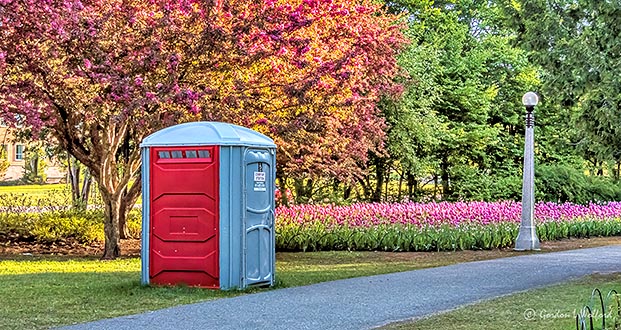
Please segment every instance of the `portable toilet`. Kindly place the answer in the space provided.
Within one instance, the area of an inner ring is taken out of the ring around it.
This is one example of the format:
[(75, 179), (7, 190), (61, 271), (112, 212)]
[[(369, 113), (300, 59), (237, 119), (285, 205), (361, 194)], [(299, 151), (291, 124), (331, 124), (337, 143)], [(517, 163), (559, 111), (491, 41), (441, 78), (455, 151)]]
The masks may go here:
[(154, 133), (143, 140), (141, 145), (142, 157), (142, 262), (141, 283), (146, 284), (172, 285), (181, 284), (211, 288), (227, 289), (274, 285), (275, 273), (274, 190), (276, 147), (273, 140), (255, 131), (232, 124), (215, 122), (192, 122), (169, 127)]

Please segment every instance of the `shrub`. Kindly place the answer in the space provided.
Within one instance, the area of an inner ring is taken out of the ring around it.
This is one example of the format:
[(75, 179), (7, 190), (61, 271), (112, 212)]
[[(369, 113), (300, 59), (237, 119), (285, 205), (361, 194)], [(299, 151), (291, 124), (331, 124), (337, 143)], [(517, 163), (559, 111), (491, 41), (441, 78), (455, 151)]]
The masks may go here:
[(570, 202), (580, 204), (586, 204), (593, 201), (617, 201), (621, 200), (621, 186), (612, 179), (607, 177), (592, 176), (588, 176), (583, 172), (572, 167), (560, 164), (562, 165), (545, 165), (539, 166), (536, 170), (536, 184), (535, 193), (538, 200), (550, 201), (559, 203)]
[(456, 166), (451, 172), (451, 184), (452, 190), (448, 198), (452, 200), (467, 200), (486, 201), (509, 200), (521, 200), (522, 178), (520, 173), (515, 173), (505, 172), (490, 174), (469, 166)]
[(47, 212), (50, 211), (66, 210), (70, 209), (71, 201), (67, 191), (47, 191), (42, 195), (35, 195), (23, 193), (4, 193), (0, 194), (0, 212), (13, 213), (19, 213), (39, 211)]
[[(17, 193), (0, 194), (0, 239), (8, 239), (12, 241), (33, 241), (41, 243), (54, 243), (64, 241), (71, 241), (86, 244), (104, 240), (104, 233), (103, 229), (104, 213), (102, 208), (89, 210), (72, 208), (69, 190), (48, 191), (43, 195), (37, 195)], [(139, 209), (130, 210), (127, 221), (128, 230), (131, 237), (139, 238), (141, 233), (141, 224), (142, 216)]]
[[(590, 202), (609, 201), (621, 201), (621, 185), (610, 177), (590, 176), (570, 165), (558, 164), (551, 165), (537, 165), (535, 169), (535, 188), (536, 200), (562, 203), (569, 202), (579, 204), (586, 204)], [(452, 190), (447, 198), (451, 200), (469, 200), (486, 201), (509, 200), (521, 200), (522, 178), (520, 171), (512, 172), (506, 171), (490, 174), (469, 166), (456, 166), (451, 173), (451, 184)]]
[[(4, 236), (13, 241), (34, 241), (40, 243), (55, 243), (63, 241), (74, 241), (84, 244), (90, 244), (98, 241), (100, 242), (104, 240), (103, 222), (104, 214), (102, 210), (61, 210), (57, 211), (22, 213), (0, 212), (0, 235)], [(128, 228), (131, 236), (136, 238), (140, 237), (141, 229), (141, 215), (139, 210), (132, 210), (128, 218)]]
[(42, 148), (36, 146), (28, 147), (25, 153), (23, 182), (30, 184), (42, 184), (46, 182), (47, 176), (45, 173), (47, 167), (47, 163), (45, 160), (45, 154)]
[(80, 212), (70, 212), (63, 212), (43, 213), (38, 216), (33, 223), (30, 229), (30, 233), (36, 241), (43, 243), (51, 243), (69, 239), (73, 239), (78, 242), (88, 244), (98, 241), (104, 241), (103, 223), (101, 213), (96, 211)]
[(8, 169), (10, 165), (7, 152), (6, 147), (2, 146), (1, 148), (0, 146), (0, 181), (4, 178)]

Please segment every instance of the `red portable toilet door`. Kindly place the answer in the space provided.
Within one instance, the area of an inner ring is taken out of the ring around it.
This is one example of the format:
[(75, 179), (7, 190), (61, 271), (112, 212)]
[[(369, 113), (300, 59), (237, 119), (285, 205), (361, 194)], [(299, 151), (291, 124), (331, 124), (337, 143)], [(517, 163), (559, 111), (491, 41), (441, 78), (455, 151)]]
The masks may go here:
[(217, 147), (159, 147), (151, 149), (150, 184), (150, 249), (149, 270), (150, 282), (156, 284), (182, 284), (213, 288), (219, 288), (219, 251), (218, 214), (219, 178), (218, 151)]

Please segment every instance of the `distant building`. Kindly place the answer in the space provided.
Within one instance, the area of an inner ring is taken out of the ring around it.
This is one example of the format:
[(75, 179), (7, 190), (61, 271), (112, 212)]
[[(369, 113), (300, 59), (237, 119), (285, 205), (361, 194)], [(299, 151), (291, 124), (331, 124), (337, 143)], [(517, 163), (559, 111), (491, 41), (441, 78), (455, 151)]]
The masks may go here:
[[(22, 178), (24, 173), (24, 161), (27, 144), (20, 142), (14, 142), (14, 137), (9, 127), (0, 123), (0, 144), (6, 151), (6, 155), (10, 165), (9, 166), (3, 178), (0, 178), (1, 181), (7, 181), (18, 180)], [(54, 183), (59, 182), (66, 178), (66, 171), (60, 167), (58, 161), (55, 159), (46, 159), (47, 167), (45, 171), (48, 183)]]

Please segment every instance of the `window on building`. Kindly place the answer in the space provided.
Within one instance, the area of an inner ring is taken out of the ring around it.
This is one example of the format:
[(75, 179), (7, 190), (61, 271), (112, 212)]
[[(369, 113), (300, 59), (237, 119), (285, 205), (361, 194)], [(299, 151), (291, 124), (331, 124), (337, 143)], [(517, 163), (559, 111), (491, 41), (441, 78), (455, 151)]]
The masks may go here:
[(20, 161), (24, 159), (24, 152), (25, 146), (23, 145), (16, 145), (15, 148), (15, 159), (16, 161)]

